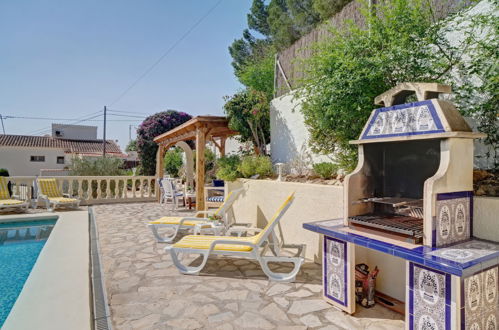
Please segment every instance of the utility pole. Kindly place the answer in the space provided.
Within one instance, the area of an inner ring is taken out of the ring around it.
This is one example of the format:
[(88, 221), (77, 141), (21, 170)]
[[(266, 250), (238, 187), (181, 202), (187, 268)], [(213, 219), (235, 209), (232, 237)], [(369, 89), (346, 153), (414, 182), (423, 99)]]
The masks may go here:
[(3, 119), (3, 117), (0, 113), (0, 119), (2, 126), (3, 131), (3, 135), (5, 135), (5, 129)]
[(103, 158), (107, 157), (106, 156), (106, 122), (107, 108), (105, 105), (104, 107), (103, 132)]
[(129, 127), (129, 142), (131, 142), (132, 138), (132, 128), (137, 128), (137, 126), (132, 124), (130, 124)]

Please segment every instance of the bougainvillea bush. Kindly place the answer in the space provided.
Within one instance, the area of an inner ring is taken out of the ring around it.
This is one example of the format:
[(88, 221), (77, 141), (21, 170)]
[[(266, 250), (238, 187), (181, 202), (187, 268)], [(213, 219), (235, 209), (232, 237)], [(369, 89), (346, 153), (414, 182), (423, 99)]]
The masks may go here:
[(156, 143), (152, 140), (157, 136), (166, 132), (184, 123), (193, 117), (189, 115), (189, 114), (172, 110), (169, 110), (157, 113), (146, 118), (139, 126), (137, 130), (137, 150), (141, 163), (144, 176), (145, 175), (154, 175), (156, 170), (156, 155), (158, 147)]

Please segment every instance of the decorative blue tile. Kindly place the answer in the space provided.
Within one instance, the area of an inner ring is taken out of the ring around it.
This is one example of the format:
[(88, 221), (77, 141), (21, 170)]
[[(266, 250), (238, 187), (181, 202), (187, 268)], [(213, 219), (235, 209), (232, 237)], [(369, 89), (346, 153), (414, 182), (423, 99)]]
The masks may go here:
[(450, 275), (419, 265), (411, 263), (409, 267), (413, 269), (413, 281), (411, 284), (414, 290), (410, 290), (411, 297), (409, 302), (412, 306), (414, 316), (413, 325), (415, 329), (450, 329), (450, 294), (451, 290), (450, 281)]
[(366, 237), (359, 234), (355, 234), (345, 231), (346, 227), (343, 224), (337, 225), (335, 224), (343, 220), (339, 219), (337, 221), (328, 223), (333, 223), (334, 225), (323, 225), (324, 221), (303, 224), (303, 228), (316, 232), (344, 241), (402, 258), (446, 273), (458, 276), (466, 276), (486, 267), (489, 267), (499, 263), (499, 244), (493, 242), (475, 239), (440, 248), (436, 247), (420, 246), (413, 249), (409, 249), (382, 241)]
[(499, 265), (464, 278), (462, 301), (464, 305), (464, 312), (462, 317), (465, 329), (497, 329), (498, 324), (499, 300), (498, 294), (499, 282)]
[(347, 255), (347, 243), (336, 239), (325, 236), (324, 239), (324, 285), (324, 293), (326, 297), (344, 306), (348, 306), (348, 298), (347, 291), (348, 287), (347, 266), (348, 262)]
[(433, 221), (433, 235), (437, 235), (432, 237), (432, 246), (444, 246), (470, 239), (471, 235), (472, 211), (471, 212), (473, 192), (468, 191), (464, 191), (462, 192), (457, 192), (437, 194), (436, 209), (436, 215)]
[(425, 134), (445, 132), (439, 117), (431, 100), (427, 100), (417, 102), (376, 109), (367, 127), (363, 133), (361, 139), (369, 139)]

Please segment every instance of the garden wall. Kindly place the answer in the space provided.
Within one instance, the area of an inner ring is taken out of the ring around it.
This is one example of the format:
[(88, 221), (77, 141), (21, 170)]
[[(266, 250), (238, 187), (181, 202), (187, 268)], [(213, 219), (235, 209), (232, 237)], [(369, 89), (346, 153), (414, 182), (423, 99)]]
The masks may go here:
[(234, 215), (238, 222), (249, 223), (260, 228), (264, 227), (284, 201), (291, 193), (295, 193), (294, 201), (281, 220), (281, 228), (285, 243), (293, 244), (307, 244), (306, 258), (312, 260), (319, 256), (319, 235), (303, 229), (302, 224), (307, 222), (339, 218), (343, 216), (343, 187), (335, 186), (286, 182), (280, 182), (268, 180), (260, 180), (240, 179), (236, 182), (228, 183), (227, 187), (229, 191), (237, 188), (244, 187), (244, 191), (233, 207)]
[[(286, 182), (280, 182), (269, 180), (240, 179), (235, 182), (227, 182), (228, 192), (244, 186), (244, 191), (234, 204), (233, 209), (234, 215), (238, 222), (247, 222), (262, 229), (289, 194), (295, 192), (295, 200), (281, 220), (281, 227), (285, 242), (292, 244), (307, 244), (306, 258), (320, 263), (320, 248), (319, 235), (301, 228), (303, 223), (322, 220), (343, 218), (343, 187), (326, 185)], [(474, 236), (485, 240), (499, 241), (499, 198), (487, 197), (474, 197)]]

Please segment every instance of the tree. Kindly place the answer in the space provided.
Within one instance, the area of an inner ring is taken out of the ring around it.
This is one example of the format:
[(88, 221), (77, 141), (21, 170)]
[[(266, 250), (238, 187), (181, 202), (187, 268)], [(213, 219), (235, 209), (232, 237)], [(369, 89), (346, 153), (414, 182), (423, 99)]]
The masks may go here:
[(173, 177), (178, 177), (180, 168), (181, 168), (183, 164), (182, 153), (182, 149), (178, 148), (174, 148), (167, 151), (164, 157), (164, 169), (166, 173)]
[(270, 32), (270, 28), (268, 22), (268, 9), (263, 0), (253, 0), (252, 7), (251, 5), (250, 12), (247, 16), (248, 27), (253, 30), (258, 32), (265, 36), (268, 36)]
[(144, 175), (154, 175), (156, 170), (156, 155), (158, 147), (156, 143), (152, 140), (157, 136), (170, 130), (182, 124), (192, 118), (190, 115), (183, 112), (178, 112), (174, 110), (168, 110), (166, 111), (157, 113), (146, 118), (139, 126), (137, 133), (137, 149)]
[(275, 52), (269, 50), (267, 54), (260, 58), (250, 60), (239, 73), (238, 76), (240, 82), (251, 90), (257, 91), (265, 93), (268, 100), (271, 100), (273, 96), (274, 86), (274, 72), (275, 58), (274, 56)]
[(126, 152), (137, 151), (137, 141), (135, 140), (131, 140), (128, 144), (125, 149)]
[(258, 91), (247, 89), (230, 96), (225, 97), (225, 102), (224, 109), (229, 121), (229, 127), (234, 130), (239, 132), (239, 139), (243, 142), (252, 142), (256, 153), (266, 155), (267, 153), (266, 146), (270, 141), (269, 101), (265, 93)]
[(249, 63), (253, 63), (265, 57), (270, 52), (274, 52), (270, 47), (272, 42), (268, 39), (257, 39), (252, 35), (250, 31), (246, 29), (243, 32), (243, 38), (234, 40), (233, 42), (229, 47), (229, 52), (232, 58), (232, 63), (236, 77), (240, 77), (241, 73)]
[(499, 15), (499, 0), (492, 0), (488, 3), (494, 10), (481, 12), (470, 15), (468, 10), (457, 14), (451, 21), (450, 28), (453, 33), (461, 35), (462, 41), (455, 46), (463, 59), (457, 66), (456, 70), (450, 74), (450, 80), (456, 81), (453, 90), (455, 94), (455, 102), (466, 115), (476, 119), (478, 131), (488, 134), (484, 141), (488, 148), (486, 155), (495, 162), (491, 165), (495, 171), (499, 171), (499, 131), (498, 122), (499, 100)]
[(314, 0), (312, 5), (314, 10), (319, 16), (321, 20), (326, 20), (342, 10), (344, 6), (353, 0)]
[(373, 108), (373, 98), (399, 83), (408, 81), (427, 82), (441, 82), (454, 63), (454, 58), (450, 52), (448, 43), (440, 32), (440, 25), (435, 23), (431, 9), (424, 0), (391, 0), (375, 6), (377, 15), (365, 4), (362, 13), (370, 29), (363, 29), (351, 23), (339, 28), (331, 27), (331, 37), (317, 46), (315, 55), (305, 62), (304, 67), (307, 71), (304, 88), (299, 94), (304, 100), (302, 111), (311, 136), (311, 146), (313, 151), (328, 154), (334, 153), (339, 145), (341, 153), (351, 165), (356, 162), (354, 157), (356, 150), (348, 145), (348, 141), (358, 137)]

